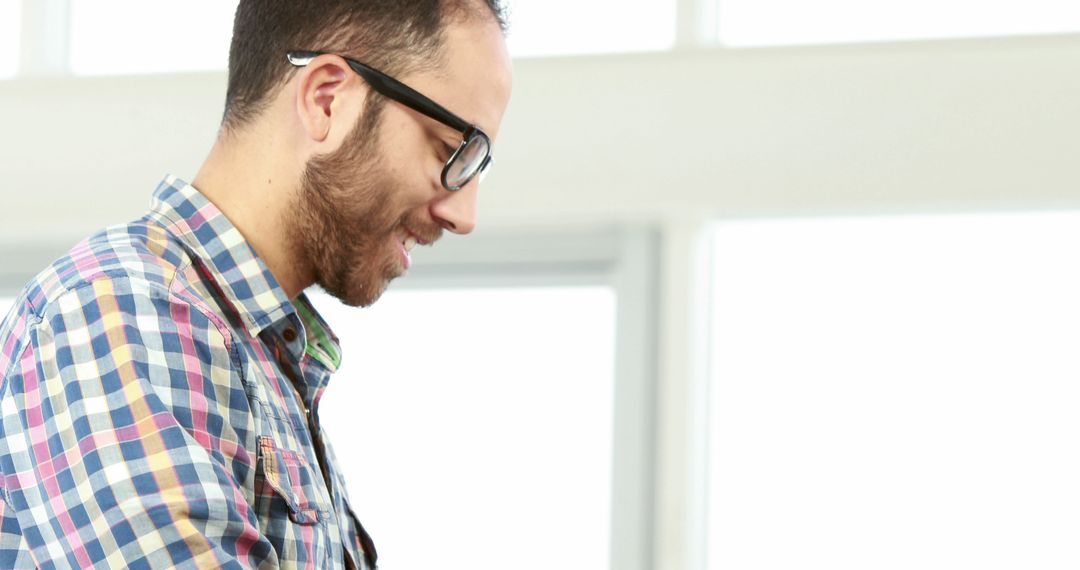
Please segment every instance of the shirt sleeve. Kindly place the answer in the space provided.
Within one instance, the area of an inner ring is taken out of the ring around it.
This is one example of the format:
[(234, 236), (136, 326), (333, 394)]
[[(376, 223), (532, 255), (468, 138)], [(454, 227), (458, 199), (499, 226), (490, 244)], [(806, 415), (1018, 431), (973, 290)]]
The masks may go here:
[(0, 468), (5, 506), (17, 514), (17, 523), (36, 564), (43, 567), (106, 568), (250, 568), (278, 566), (275, 550), (262, 534), (251, 503), (256, 461), (254, 424), (228, 339), (207, 312), (170, 293), (166, 287), (125, 278), (103, 277), (61, 296), (45, 310), (23, 352), (0, 386)]

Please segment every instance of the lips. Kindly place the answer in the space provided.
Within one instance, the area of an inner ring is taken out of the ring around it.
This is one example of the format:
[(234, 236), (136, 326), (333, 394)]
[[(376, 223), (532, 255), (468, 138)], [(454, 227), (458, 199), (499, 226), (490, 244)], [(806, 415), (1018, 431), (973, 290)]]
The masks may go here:
[(398, 241), (399, 249), (402, 255), (403, 265), (406, 270), (410, 268), (412, 264), (411, 256), (410, 252), (417, 244), (421, 244), (425, 243), (419, 239), (410, 231), (406, 229), (406, 233), (404, 238)]
[(432, 237), (421, 236), (419, 233), (408, 227), (402, 226), (402, 230), (405, 234), (397, 240), (402, 257), (402, 264), (406, 270), (410, 268), (412, 264), (410, 251), (417, 245), (427, 245), (437, 240), (441, 237), (441, 228), (437, 228), (429, 233)]
[(415, 244), (415, 240), (410, 237), (402, 241), (397, 241), (398, 249), (401, 256), (403, 268), (407, 270), (411, 267), (412, 263), (410, 251)]
[(440, 239), (442, 232), (441, 228), (436, 227), (435, 229), (428, 231), (420, 231), (408, 226), (400, 226), (405, 235), (402, 241), (404, 241), (410, 238), (414, 240), (416, 244), (423, 245), (429, 245)]

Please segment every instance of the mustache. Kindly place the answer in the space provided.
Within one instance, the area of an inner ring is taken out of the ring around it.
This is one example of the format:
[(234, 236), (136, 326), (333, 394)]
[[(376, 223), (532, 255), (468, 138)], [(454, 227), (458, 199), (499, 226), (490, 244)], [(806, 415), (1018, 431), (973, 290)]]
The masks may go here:
[(415, 236), (421, 242), (425, 244), (431, 245), (441, 239), (444, 233), (444, 229), (442, 225), (426, 220), (415, 214), (409, 214), (404, 216), (399, 225)]

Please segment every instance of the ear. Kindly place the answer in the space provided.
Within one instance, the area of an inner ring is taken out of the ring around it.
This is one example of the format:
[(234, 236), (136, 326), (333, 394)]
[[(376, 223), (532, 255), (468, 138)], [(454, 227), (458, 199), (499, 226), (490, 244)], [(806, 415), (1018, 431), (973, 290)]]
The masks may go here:
[(306, 66), (300, 69), (295, 104), (300, 123), (312, 141), (323, 142), (329, 140), (332, 129), (336, 124), (342, 138), (348, 132), (356, 117), (350, 117), (350, 110), (363, 107), (366, 92), (358, 88), (361, 81), (340, 56), (325, 54), (314, 59)]

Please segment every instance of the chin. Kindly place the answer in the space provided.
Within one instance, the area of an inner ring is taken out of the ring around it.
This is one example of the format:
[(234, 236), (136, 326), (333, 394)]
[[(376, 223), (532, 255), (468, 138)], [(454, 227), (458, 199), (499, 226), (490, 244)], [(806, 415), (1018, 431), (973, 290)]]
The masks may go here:
[(339, 266), (332, 288), (320, 282), (321, 287), (344, 304), (353, 307), (367, 307), (375, 303), (388, 288), (390, 281), (403, 275), (405, 271), (396, 260), (396, 257), (389, 256), (381, 261), (373, 260), (361, 260), (354, 263), (351, 270)]
[(348, 291), (341, 295), (335, 295), (342, 303), (352, 307), (368, 307), (375, 303), (382, 295), (388, 287), (388, 281), (383, 280), (377, 284), (364, 283), (356, 284), (352, 284)]
[(401, 274), (398, 272), (386, 272), (384, 276), (366, 275), (360, 276), (354, 281), (348, 282), (347, 289), (339, 298), (344, 304), (354, 307), (367, 307), (375, 303), (387, 290), (391, 281)]

